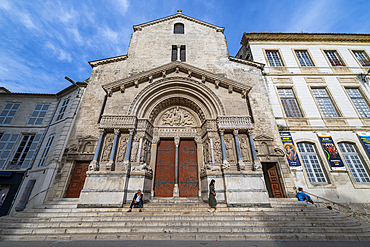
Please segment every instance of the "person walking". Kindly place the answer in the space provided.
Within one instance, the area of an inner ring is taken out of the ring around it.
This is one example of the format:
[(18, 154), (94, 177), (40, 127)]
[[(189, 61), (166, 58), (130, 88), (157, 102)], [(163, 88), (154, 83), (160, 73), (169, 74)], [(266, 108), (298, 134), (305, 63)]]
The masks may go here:
[(215, 189), (215, 180), (212, 179), (209, 186), (210, 193), (209, 194), (209, 205), (208, 212), (211, 212), (211, 208), (213, 207), (215, 208), (215, 212), (219, 212), (219, 210), (217, 208), (217, 203)]

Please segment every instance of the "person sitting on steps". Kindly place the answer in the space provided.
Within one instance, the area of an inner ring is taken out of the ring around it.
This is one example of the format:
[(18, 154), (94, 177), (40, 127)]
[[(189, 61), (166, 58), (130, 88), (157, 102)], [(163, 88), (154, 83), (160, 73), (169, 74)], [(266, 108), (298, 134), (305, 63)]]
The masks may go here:
[(297, 194), (299, 202), (300, 201), (304, 201), (309, 202), (313, 204), (314, 204), (314, 203), (309, 195), (303, 192), (303, 188), (299, 187), (298, 190)]
[(135, 204), (136, 206), (138, 205), (140, 209), (139, 208), (139, 212), (142, 212), (143, 202), (143, 193), (142, 195), (141, 190), (138, 190), (137, 194), (136, 192), (131, 203), (130, 208), (127, 212), (131, 212), (132, 210), (132, 208)]

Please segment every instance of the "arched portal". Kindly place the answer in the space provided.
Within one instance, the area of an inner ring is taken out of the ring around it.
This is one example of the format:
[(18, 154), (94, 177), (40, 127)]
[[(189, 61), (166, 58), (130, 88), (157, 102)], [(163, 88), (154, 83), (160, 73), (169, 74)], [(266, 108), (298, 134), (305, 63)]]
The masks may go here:
[(202, 136), (206, 133), (203, 133), (202, 127), (207, 120), (216, 120), (217, 116), (225, 115), (224, 107), (218, 97), (206, 86), (193, 79), (184, 77), (172, 77), (170, 78), (164, 78), (155, 82), (144, 89), (135, 97), (128, 111), (128, 115), (135, 115), (140, 119), (147, 119), (153, 126), (153, 140), (158, 140), (153, 142), (151, 160), (151, 166), (154, 172), (154, 178), (152, 184), (153, 192), (155, 197), (170, 197), (174, 196), (187, 197), (197, 197), (201, 195), (199, 183), (200, 179), (200, 166), (203, 162), (202, 155), (203, 151)]

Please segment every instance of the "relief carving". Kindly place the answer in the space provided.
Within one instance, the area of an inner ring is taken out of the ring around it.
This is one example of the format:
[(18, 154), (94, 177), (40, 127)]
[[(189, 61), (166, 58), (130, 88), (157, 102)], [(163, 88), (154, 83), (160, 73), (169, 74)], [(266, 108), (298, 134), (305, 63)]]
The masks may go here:
[(227, 135), (226, 137), (225, 135), (225, 145), (227, 157), (227, 161), (233, 163), (235, 163), (235, 152), (233, 146), (233, 138), (231, 136)]
[(240, 146), (242, 158), (243, 161), (246, 162), (251, 161), (251, 156), (250, 152), (249, 141), (247, 137), (243, 135), (240, 135)]
[(101, 161), (108, 161), (110, 156), (111, 150), (113, 143), (113, 138), (114, 138), (113, 134), (107, 134), (107, 135), (104, 142), (104, 147), (102, 151)]
[(116, 161), (119, 162), (123, 162), (125, 157), (126, 151), (127, 150), (128, 136), (126, 135), (121, 134), (121, 135), (118, 146), (117, 156)]
[(135, 163), (137, 158), (138, 149), (139, 143), (139, 139), (137, 135), (133, 138), (133, 139), (131, 151), (131, 154), (130, 159), (131, 163)]
[(161, 124), (165, 126), (174, 126), (179, 127), (188, 126), (192, 126), (195, 124), (194, 117), (188, 111), (178, 107), (176, 107), (166, 111), (163, 115), (161, 120)]
[(222, 156), (221, 143), (219, 138), (215, 138), (214, 143), (214, 147), (215, 163), (217, 164), (222, 163)]

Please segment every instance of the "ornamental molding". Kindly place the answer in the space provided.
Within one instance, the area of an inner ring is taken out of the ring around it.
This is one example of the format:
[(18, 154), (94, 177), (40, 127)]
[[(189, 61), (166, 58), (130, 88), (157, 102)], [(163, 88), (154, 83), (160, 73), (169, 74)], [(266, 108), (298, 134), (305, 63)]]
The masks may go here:
[(242, 44), (245, 45), (249, 42), (267, 41), (272, 42), (270, 41), (291, 42), (340, 42), (363, 43), (369, 43), (370, 38), (370, 34), (360, 34), (338, 33), (243, 33)]
[(100, 121), (100, 128), (107, 129), (136, 129), (137, 123), (137, 117), (135, 116), (121, 115), (103, 115)]
[[(190, 79), (196, 78), (203, 84), (207, 82), (214, 84), (216, 88), (221, 87), (231, 90), (231, 92), (239, 92), (244, 99), (251, 89), (251, 87), (233, 80), (220, 76), (210, 72), (185, 63), (177, 61), (175, 61), (141, 73), (103, 85), (102, 87), (110, 97), (114, 91), (115, 92), (120, 90), (123, 94), (128, 87), (137, 87), (141, 83), (147, 82), (152, 83), (154, 79), (166, 79), (170, 77), (169, 75), (173, 73), (177, 74), (181, 72), (187, 76), (178, 76), (178, 78), (184, 80), (185, 78)], [(177, 77), (172, 75), (172, 78)]]
[(189, 129), (185, 128), (180, 128), (172, 127), (168, 128), (164, 127), (159, 127), (157, 131), (157, 135), (162, 138), (165, 137), (195, 137), (193, 138), (198, 137), (198, 133), (197, 129), (193, 128)]
[(96, 67), (100, 65), (116, 62), (125, 60), (129, 57), (127, 55), (124, 55), (120, 56), (109, 58), (98, 60), (88, 62), (92, 68)]
[(233, 130), (246, 129), (253, 129), (253, 124), (252, 126), (251, 118), (248, 116), (218, 116), (217, 119), (217, 124), (219, 129), (221, 130), (225, 130), (229, 129)]
[(263, 69), (265, 65), (266, 64), (255, 62), (250, 61), (241, 59), (235, 57), (229, 56), (229, 59), (230, 61), (239, 63), (251, 66), (253, 66), (259, 69)]
[(191, 21), (214, 29), (218, 32), (224, 33), (224, 29), (223, 27), (219, 27), (206, 22), (201, 21), (191, 17), (185, 15), (181, 13), (179, 13), (174, 15), (173, 15), (155, 20), (150, 22), (148, 22), (138, 25), (133, 26), (134, 31), (141, 31), (143, 27), (144, 28), (148, 26), (157, 24), (163, 22), (178, 18), (179, 19), (183, 19)]

